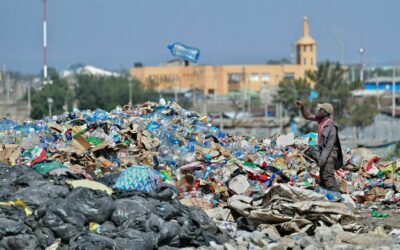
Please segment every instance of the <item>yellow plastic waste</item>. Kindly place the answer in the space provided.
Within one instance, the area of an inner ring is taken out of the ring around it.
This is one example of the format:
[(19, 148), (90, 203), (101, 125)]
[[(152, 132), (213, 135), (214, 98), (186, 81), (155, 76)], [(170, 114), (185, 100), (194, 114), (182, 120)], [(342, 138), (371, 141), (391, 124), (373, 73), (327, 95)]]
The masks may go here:
[(202, 116), (204, 117), (201, 117), (198, 119), (199, 121), (204, 123), (207, 122), (208, 117), (206, 116)]
[(26, 216), (30, 216), (32, 215), (32, 211), (26, 204), (26, 203), (19, 199), (14, 200), (16, 201), (0, 202), (0, 205), (5, 206), (18, 206), (24, 209), (25, 214)]
[(113, 190), (105, 185), (101, 183), (95, 181), (85, 180), (67, 180), (69, 181), (65, 182), (74, 188), (80, 187), (84, 187), (89, 188), (93, 190), (100, 190), (105, 192), (109, 195), (113, 194)]
[(94, 222), (90, 222), (89, 225), (89, 231), (94, 232), (92, 231), (97, 231), (97, 230), (100, 225)]

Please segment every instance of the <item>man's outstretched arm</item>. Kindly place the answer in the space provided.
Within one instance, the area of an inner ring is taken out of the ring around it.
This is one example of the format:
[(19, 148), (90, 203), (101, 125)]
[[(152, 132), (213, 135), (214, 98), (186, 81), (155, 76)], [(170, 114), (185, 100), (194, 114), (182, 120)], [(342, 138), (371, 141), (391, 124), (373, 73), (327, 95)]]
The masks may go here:
[(311, 121), (315, 121), (316, 119), (315, 115), (312, 114), (306, 109), (301, 101), (296, 101), (296, 106), (301, 110), (302, 116), (306, 119)]

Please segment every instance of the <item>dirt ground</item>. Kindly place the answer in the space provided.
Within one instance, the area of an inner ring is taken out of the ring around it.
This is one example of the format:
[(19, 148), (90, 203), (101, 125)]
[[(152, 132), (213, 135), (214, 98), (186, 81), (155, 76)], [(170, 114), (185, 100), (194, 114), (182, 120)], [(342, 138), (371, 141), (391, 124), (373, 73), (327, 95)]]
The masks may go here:
[(385, 207), (379, 206), (376, 210), (381, 213), (386, 213), (390, 216), (386, 218), (376, 218), (371, 215), (371, 209), (369, 208), (355, 209), (354, 212), (358, 219), (360, 224), (364, 226), (365, 230), (372, 231), (376, 228), (380, 226), (384, 228), (385, 232), (389, 234), (393, 229), (400, 229), (400, 207), (393, 206)]

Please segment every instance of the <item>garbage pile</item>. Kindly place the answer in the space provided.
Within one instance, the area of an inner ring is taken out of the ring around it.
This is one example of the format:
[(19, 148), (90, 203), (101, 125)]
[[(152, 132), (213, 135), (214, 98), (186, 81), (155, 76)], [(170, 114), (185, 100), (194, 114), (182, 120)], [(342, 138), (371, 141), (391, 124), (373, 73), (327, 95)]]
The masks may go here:
[[(0, 249), (103, 249), (145, 249), (172, 247), (203, 247), (219, 249), (262, 249), (270, 247), (287, 246), (291, 248), (322, 247), (332, 248), (335, 243), (352, 244), (351, 239), (365, 231), (353, 211), (368, 207), (371, 201), (395, 205), (400, 199), (397, 172), (400, 168), (396, 161), (380, 163), (378, 157), (357, 148), (347, 153), (347, 165), (337, 173), (342, 193), (329, 192), (317, 185), (318, 167), (309, 155), (316, 140), (314, 132), (296, 139), (292, 134), (277, 136), (261, 140), (252, 136), (231, 136), (208, 123), (207, 118), (181, 108), (177, 103), (156, 103), (148, 102), (135, 106), (118, 107), (110, 112), (98, 109), (94, 111), (78, 110), (38, 121), (20, 123), (7, 119), (0, 120), (0, 162), (6, 165), (0, 167)], [(353, 235), (330, 241), (324, 237), (326, 230), (334, 230), (337, 235)], [(382, 236), (385, 232), (370, 230), (369, 234)], [(375, 205), (376, 218), (383, 215)]]

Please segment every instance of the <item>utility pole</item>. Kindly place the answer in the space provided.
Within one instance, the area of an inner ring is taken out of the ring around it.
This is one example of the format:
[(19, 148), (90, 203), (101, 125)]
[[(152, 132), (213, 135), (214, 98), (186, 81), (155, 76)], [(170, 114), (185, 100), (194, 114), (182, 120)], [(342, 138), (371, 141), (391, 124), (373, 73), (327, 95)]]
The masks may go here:
[(193, 64), (192, 69), (192, 106), (195, 107), (195, 79), (196, 75), (195, 64)]
[(48, 77), (47, 66), (47, 20), (46, 1), (48, 0), (43, 0), (43, 44), (44, 60), (43, 73), (44, 81), (46, 81)]
[(173, 76), (173, 84), (174, 94), (174, 98), (175, 102), (178, 102), (178, 87), (175, 85), (177, 85), (177, 81), (176, 80), (177, 76), (175, 73)]
[(7, 73), (6, 66), (5, 62), (3, 65), (3, 73), (4, 79), (6, 90), (6, 99), (7, 103), (10, 103), (10, 86), (9, 77)]
[(395, 72), (396, 74), (396, 68), (397, 67), (393, 66), (393, 71), (392, 88), (392, 116), (395, 117), (396, 113), (396, 105), (395, 101), (396, 99), (395, 95), (396, 81), (395, 76), (396, 78)]
[(244, 65), (242, 68), (242, 77), (243, 87), (247, 88), (245, 89), (245, 93), (244, 104), (243, 106), (245, 112), (246, 109), (246, 105), (248, 101), (248, 87), (246, 83), (246, 69)]
[(360, 48), (359, 50), (360, 58), (360, 80), (363, 84), (364, 77), (363, 76), (364, 60), (364, 56), (363, 56), (365, 52), (365, 49), (364, 48)]
[(29, 116), (30, 118), (31, 110), (31, 84), (32, 83), (28, 82), (28, 87), (27, 91), (28, 99), (28, 110)]
[(213, 98), (215, 104), (217, 100), (217, 86), (216, 77), (215, 66), (211, 66), (213, 67), (213, 80), (214, 90), (214, 94)]
[(132, 80), (130, 79), (128, 79), (129, 83), (129, 105), (132, 106)]

